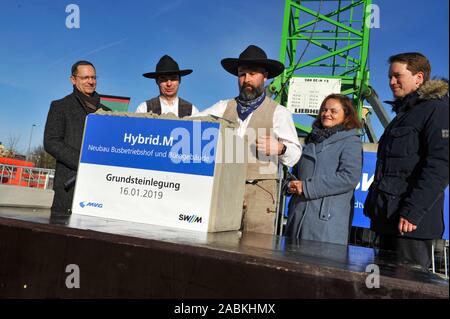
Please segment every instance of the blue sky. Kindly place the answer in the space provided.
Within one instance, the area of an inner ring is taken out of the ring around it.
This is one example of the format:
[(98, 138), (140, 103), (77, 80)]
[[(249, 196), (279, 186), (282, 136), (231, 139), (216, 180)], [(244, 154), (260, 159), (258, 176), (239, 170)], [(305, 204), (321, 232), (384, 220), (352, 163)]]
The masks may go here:
[[(20, 137), (18, 148), (23, 154), (27, 152), (32, 124), (39, 125), (34, 129), (31, 144), (32, 148), (42, 144), (44, 127), (50, 102), (71, 93), (72, 89), (69, 79), (71, 65), (77, 60), (86, 59), (94, 63), (99, 77), (97, 89), (99, 93), (132, 97), (129, 111), (134, 111), (139, 103), (158, 94), (154, 81), (142, 77), (142, 73), (153, 71), (157, 62), (162, 55), (169, 54), (179, 62), (181, 68), (192, 68), (194, 72), (182, 80), (180, 95), (194, 103), (200, 110), (208, 107), (218, 100), (235, 96), (237, 91), (237, 80), (220, 67), (220, 59), (227, 57), (235, 57), (250, 44), (260, 45), (271, 58), (278, 59), (282, 28), (284, 0), (233, 0), (221, 1), (199, 0), (133, 0), (125, 1), (103, 0), (75, 0), (69, 1), (53, 0), (0, 1), (0, 37), (1, 41), (0, 58), (0, 142), (6, 145), (10, 136)], [(374, 0), (381, 10), (380, 29), (371, 29), (370, 61), (371, 83), (383, 101), (392, 97), (387, 80), (387, 58), (392, 54), (409, 51), (420, 51), (430, 58), (433, 69), (432, 74), (447, 77), (449, 68), (448, 0), (433, 0), (425, 2), (416, 0)], [(73, 3), (80, 7), (80, 29), (70, 29), (66, 28), (66, 6)], [(382, 129), (375, 123), (379, 134)]]

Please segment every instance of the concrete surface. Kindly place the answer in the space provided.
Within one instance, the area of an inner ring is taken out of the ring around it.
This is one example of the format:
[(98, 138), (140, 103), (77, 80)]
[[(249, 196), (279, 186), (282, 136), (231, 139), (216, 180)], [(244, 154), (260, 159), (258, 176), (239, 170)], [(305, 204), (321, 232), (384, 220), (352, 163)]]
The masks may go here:
[(54, 192), (53, 190), (46, 190), (34, 188), (9, 185), (0, 185), (0, 206), (13, 207), (21, 207), (44, 208), (50, 208), (53, 200)]

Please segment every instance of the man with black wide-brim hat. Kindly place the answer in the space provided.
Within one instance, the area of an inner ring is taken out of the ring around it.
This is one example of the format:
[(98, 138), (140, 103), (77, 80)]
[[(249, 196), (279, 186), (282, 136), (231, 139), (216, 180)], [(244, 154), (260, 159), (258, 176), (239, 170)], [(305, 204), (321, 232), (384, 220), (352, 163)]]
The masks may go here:
[(269, 59), (262, 49), (254, 45), (250, 45), (240, 54), (239, 58), (231, 58), (223, 59), (221, 63), (225, 70), (238, 77), (238, 81), (240, 92), (236, 98), (221, 101), (197, 115), (214, 115), (239, 124), (237, 135), (247, 139), (249, 148), (247, 152), (247, 171), (243, 223), (243, 230), (247, 231), (273, 234), (275, 230), (277, 197), (278, 161), (287, 166), (291, 167), (297, 163), (301, 154), (301, 149), (292, 117), (291, 112), (273, 100), (266, 95), (264, 85), (266, 80), (277, 76), (284, 71), (284, 65), (278, 61)]
[(181, 77), (192, 73), (191, 69), (180, 70), (178, 63), (174, 59), (167, 55), (164, 55), (159, 61), (156, 66), (156, 71), (143, 74), (144, 77), (148, 78), (155, 79), (159, 89), (160, 95), (144, 102), (138, 106), (136, 112), (141, 113), (151, 112), (159, 115), (161, 114), (172, 113), (181, 118), (181, 117), (190, 116), (198, 113), (198, 109), (191, 103), (178, 97), (178, 93)]

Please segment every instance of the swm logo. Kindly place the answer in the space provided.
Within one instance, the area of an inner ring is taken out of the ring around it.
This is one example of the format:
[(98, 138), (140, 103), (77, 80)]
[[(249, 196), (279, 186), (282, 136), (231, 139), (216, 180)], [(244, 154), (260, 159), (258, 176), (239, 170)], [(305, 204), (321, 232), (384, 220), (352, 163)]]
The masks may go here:
[(79, 204), (81, 208), (90, 207), (99, 208), (103, 208), (103, 204), (101, 203), (90, 202), (82, 201), (84, 202), (80, 202)]
[(179, 214), (179, 220), (181, 221), (185, 221), (189, 223), (202, 223), (202, 217), (200, 217), (194, 214), (195, 215), (189, 215)]

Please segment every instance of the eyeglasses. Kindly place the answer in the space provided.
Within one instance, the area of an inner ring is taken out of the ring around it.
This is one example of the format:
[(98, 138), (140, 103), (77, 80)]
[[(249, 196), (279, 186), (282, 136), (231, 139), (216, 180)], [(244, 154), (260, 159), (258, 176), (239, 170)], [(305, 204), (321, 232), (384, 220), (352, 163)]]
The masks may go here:
[(72, 75), (72, 76), (80, 78), (82, 81), (86, 81), (90, 79), (96, 81), (98, 78), (98, 76), (84, 76)]

